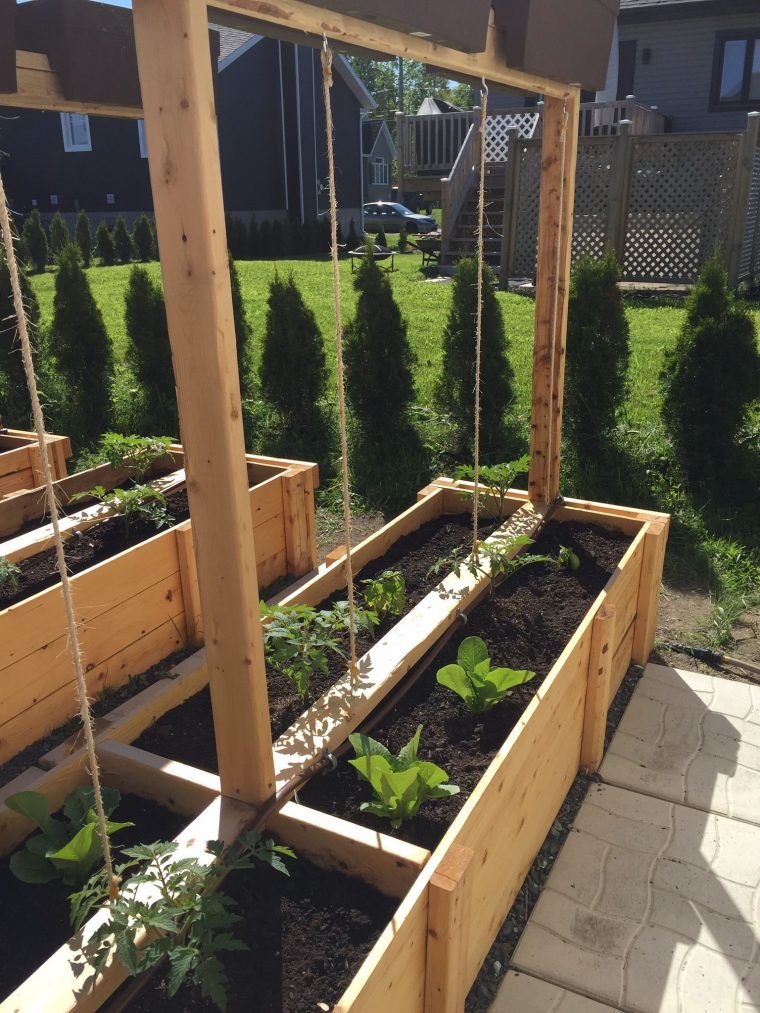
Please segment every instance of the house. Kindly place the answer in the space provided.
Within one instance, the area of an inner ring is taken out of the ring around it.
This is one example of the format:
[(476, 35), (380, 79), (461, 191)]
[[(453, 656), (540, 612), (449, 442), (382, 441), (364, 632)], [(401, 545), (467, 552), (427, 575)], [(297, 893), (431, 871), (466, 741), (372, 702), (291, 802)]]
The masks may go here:
[(397, 159), (397, 151), (386, 122), (382, 120), (365, 120), (362, 125), (362, 131), (364, 167), (364, 196), (365, 202), (384, 200), (388, 201), (392, 199), (391, 180), (392, 163)]
[[(321, 62), (317, 49), (262, 37), (230, 27), (210, 26), (220, 34), (216, 89), (220, 155), (226, 212), (247, 222), (254, 213), (258, 219), (295, 217), (305, 221), (327, 212), (329, 199)], [(103, 218), (111, 223), (121, 214), (130, 224), (139, 213), (153, 210), (143, 121), (19, 109), (5, 110), (0, 125), (0, 146), (5, 184), (13, 209), (25, 215), (35, 206), (46, 219), (58, 210), (71, 222), (82, 207), (95, 219)], [(359, 228), (364, 195), (364, 163), (362, 149), (362, 117), (377, 105), (345, 57), (337, 55), (332, 93), (338, 202), (345, 225), (353, 216)]]
[(756, 0), (622, 0), (618, 22), (619, 52), (617, 98), (634, 95), (639, 103), (656, 107), (669, 118), (671, 130), (679, 132), (737, 131), (745, 129), (748, 111), (760, 110), (760, 2)]

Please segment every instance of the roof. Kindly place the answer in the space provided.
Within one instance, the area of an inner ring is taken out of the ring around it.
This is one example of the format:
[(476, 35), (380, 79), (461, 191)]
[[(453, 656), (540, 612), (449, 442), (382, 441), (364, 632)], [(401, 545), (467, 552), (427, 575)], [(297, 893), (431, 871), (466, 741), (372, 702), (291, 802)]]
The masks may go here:
[(389, 147), (393, 150), (395, 158), (396, 147), (385, 120), (379, 119), (374, 120), (364, 119), (362, 125), (362, 150), (365, 157), (370, 156), (373, 152), (378, 139), (382, 133), (386, 134)]
[(621, 0), (620, 9), (621, 18), (625, 20), (627, 16), (634, 17), (638, 20), (649, 17), (657, 17), (670, 18), (682, 16), (695, 16), (713, 14), (725, 14), (746, 9), (754, 9), (758, 0)]
[(252, 39), (257, 39), (262, 38), (239, 29), (229, 27), (221, 26), (217, 24), (210, 24), (210, 28), (218, 32), (220, 39), (220, 45), (219, 64), (225, 63), (226, 59)]
[(454, 112), (462, 112), (462, 108), (441, 98), (428, 97), (424, 99), (418, 110), (417, 115), (424, 115)]

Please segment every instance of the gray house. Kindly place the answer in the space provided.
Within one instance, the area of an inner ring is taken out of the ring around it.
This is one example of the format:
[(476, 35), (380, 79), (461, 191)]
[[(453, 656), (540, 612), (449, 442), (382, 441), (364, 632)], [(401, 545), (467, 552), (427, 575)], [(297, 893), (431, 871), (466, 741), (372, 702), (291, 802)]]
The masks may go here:
[(362, 125), (362, 134), (364, 173), (364, 193), (365, 203), (381, 200), (391, 200), (392, 192), (392, 164), (397, 158), (397, 151), (386, 122), (382, 120), (365, 120)]
[(619, 41), (618, 99), (632, 94), (643, 104), (656, 107), (669, 119), (671, 130), (679, 132), (732, 131), (745, 129), (748, 111), (760, 110), (760, 0), (622, 0), (618, 23)]

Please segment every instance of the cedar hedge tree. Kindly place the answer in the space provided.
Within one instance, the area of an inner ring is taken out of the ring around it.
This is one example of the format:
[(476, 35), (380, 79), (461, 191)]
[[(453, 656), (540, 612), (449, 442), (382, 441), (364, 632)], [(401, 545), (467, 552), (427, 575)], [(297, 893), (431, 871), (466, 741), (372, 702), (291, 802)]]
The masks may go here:
[(134, 254), (134, 249), (131, 237), (125, 223), (124, 219), (120, 216), (116, 222), (113, 233), (113, 240), (116, 255), (120, 263), (124, 264), (132, 261)]
[(147, 418), (142, 420), (143, 436), (158, 432), (178, 434), (178, 425), (175, 384), (164, 300), (160, 285), (153, 281), (145, 267), (136, 266), (130, 271), (125, 298), (125, 321), (128, 340), (125, 359), (145, 393)]
[(228, 250), (228, 262), (230, 277), (234, 326), (235, 326), (236, 344), (240, 388), (242, 400), (247, 398), (251, 395), (250, 368), (252, 333), (245, 306), (238, 273), (231, 252)]
[(592, 453), (607, 445), (615, 429), (618, 413), (626, 400), (628, 371), (630, 359), (630, 334), (622, 297), (618, 284), (621, 276), (620, 267), (613, 251), (607, 251), (599, 261), (585, 255), (576, 263), (572, 275), (569, 302), (565, 407), (566, 432), (580, 454)]
[(382, 224), (381, 224), (375, 236), (374, 240), (376, 244), (382, 247), (387, 247), (387, 240), (384, 228)]
[(71, 243), (71, 238), (70, 232), (66, 222), (59, 212), (56, 212), (50, 222), (50, 248), (53, 258), (56, 259), (62, 250)]
[[(26, 378), (24, 370), (9, 270), (5, 258), (0, 250), (0, 386), (3, 392), (0, 396), (0, 416), (6, 425), (28, 428), (31, 412)], [(18, 263), (19, 278), (32, 344), (39, 325), (40, 314), (38, 302), (23, 265)]]
[(354, 219), (352, 217), (349, 224), (349, 228), (346, 241), (347, 250), (350, 252), (355, 250), (358, 248), (360, 241), (355, 225)]
[(49, 255), (47, 236), (38, 210), (34, 208), (26, 220), (23, 229), (23, 236), (29, 262), (36, 272), (43, 272), (47, 266)]
[(132, 239), (135, 251), (138, 259), (144, 263), (150, 261), (152, 257), (153, 247), (153, 235), (150, 223), (147, 217), (143, 213), (135, 220)]
[(259, 225), (254, 214), (250, 222), (248, 236), (248, 254), (251, 259), (258, 259), (260, 256), (261, 242), (260, 238)]
[(242, 221), (238, 218), (228, 215), (225, 217), (228, 248), (235, 260), (244, 259), (248, 256), (249, 250), (249, 242), (248, 231)]
[(731, 464), (735, 456), (736, 438), (745, 420), (749, 406), (760, 397), (760, 356), (753, 318), (728, 289), (727, 276), (719, 260), (715, 256), (703, 269), (687, 304), (686, 318), (673, 348), (666, 351), (660, 378), (662, 391), (662, 417), (688, 475), (696, 484), (708, 484), (731, 472)]
[[(475, 258), (460, 259), (455, 271), (451, 304), (443, 338), (442, 372), (436, 384), (436, 398), (442, 409), (448, 413), (453, 421), (457, 455), (471, 456), (474, 448), (474, 399), (478, 264)], [(514, 403), (513, 371), (507, 357), (508, 346), (500, 307), (496, 297), (492, 272), (488, 266), (483, 264), (483, 295), (480, 394), (480, 448), (482, 461), (504, 460), (506, 455), (505, 415)]]
[(62, 413), (70, 436), (81, 446), (94, 443), (108, 427), (111, 392), (114, 369), (112, 349), (102, 316), (93, 296), (79, 258), (79, 247), (71, 245), (61, 252), (55, 286), (52, 321), (46, 345), (46, 352), (62, 383), (66, 400)]
[(116, 254), (113, 237), (105, 221), (101, 221), (96, 232), (96, 244), (99, 257), (103, 266), (112, 266), (115, 262), (116, 258)]
[(76, 243), (79, 248), (83, 264), (85, 268), (90, 268), (92, 257), (93, 241), (91, 231), (90, 220), (84, 208), (79, 213), (77, 217), (75, 229), (75, 237)]

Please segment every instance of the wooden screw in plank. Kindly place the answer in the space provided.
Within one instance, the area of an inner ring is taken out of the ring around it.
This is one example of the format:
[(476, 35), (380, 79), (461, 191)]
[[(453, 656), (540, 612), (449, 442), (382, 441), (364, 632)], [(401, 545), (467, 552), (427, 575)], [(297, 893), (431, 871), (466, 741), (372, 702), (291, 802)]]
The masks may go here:
[(264, 658), (239, 385), (206, 5), (190, 0), (134, 0), (133, 15), (154, 204), (184, 450), (222, 793), (257, 806), (274, 791), (274, 774)]
[(594, 619), (592, 629), (580, 763), (580, 770), (586, 773), (595, 773), (599, 768), (603, 759), (605, 734), (610, 695), (611, 674), (615, 640), (616, 612), (615, 607), (603, 604)]
[(428, 939), (426, 963), (425, 1013), (463, 1013), (465, 999), (469, 986), (465, 972), (470, 916), (470, 896), (468, 888), (468, 874), (474, 854), (472, 849), (454, 843), (430, 878), (428, 909)]

